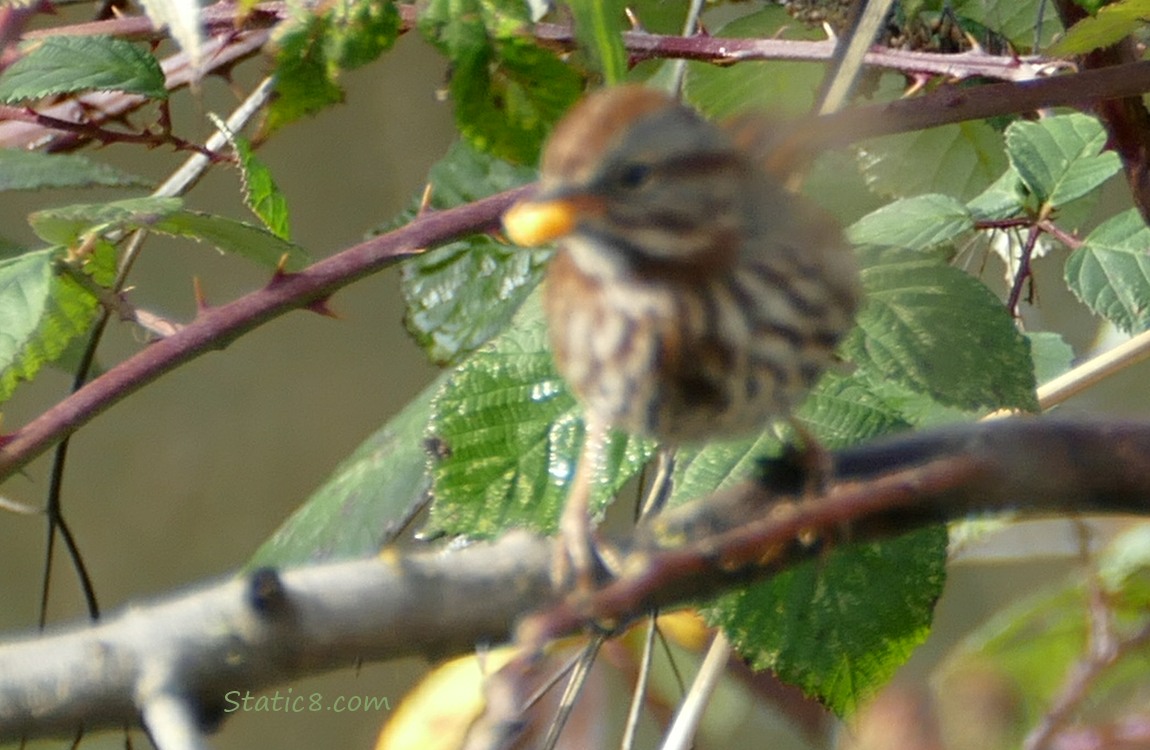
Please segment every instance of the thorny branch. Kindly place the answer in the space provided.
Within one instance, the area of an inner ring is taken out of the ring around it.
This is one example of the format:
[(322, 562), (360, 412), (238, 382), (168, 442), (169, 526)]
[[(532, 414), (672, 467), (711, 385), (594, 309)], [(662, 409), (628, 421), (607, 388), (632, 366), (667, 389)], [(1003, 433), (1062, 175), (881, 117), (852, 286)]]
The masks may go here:
[(0, 741), (39, 736), (70, 736), (80, 724), (89, 730), (137, 723), (141, 714), (153, 738), (202, 733), (224, 720), (228, 691), (251, 691), (355, 663), (413, 655), (440, 658), (515, 637), (528, 648), (589, 625), (617, 627), (657, 607), (666, 608), (779, 572), (818, 555), (825, 546), (893, 537), (927, 525), (1005, 509), (1030, 513), (1150, 513), (1150, 423), (1021, 419), (955, 426), (897, 437), (837, 452), (832, 482), (825, 496), (805, 499), (780, 497), (755, 481), (674, 509), (618, 544), (625, 554), (619, 577), (588, 597), (563, 599), (550, 586), (551, 542), (516, 531), (495, 542), (448, 552), (384, 553), (382, 557), (285, 571), (261, 570), (170, 599), (131, 608), (98, 624), (70, 626), (48, 635), (13, 641), (0, 648)]

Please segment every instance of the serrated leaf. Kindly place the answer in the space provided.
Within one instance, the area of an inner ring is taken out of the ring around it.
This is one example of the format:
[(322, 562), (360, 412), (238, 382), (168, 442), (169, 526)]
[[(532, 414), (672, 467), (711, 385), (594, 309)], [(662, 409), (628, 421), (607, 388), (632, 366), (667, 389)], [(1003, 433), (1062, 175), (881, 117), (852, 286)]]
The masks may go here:
[(841, 715), (848, 714), (884, 684), (928, 635), (935, 603), (941, 594), (945, 573), (947, 536), (945, 528), (929, 528), (880, 544), (853, 544), (834, 548), (826, 556), (782, 573), (765, 582), (723, 596), (705, 612), (709, 621), (721, 625), (736, 649), (756, 670), (771, 669), (782, 681), (796, 685)]
[[(823, 66), (809, 63), (747, 61), (738, 65), (722, 67), (698, 62), (689, 62), (684, 85), (684, 98), (702, 112), (716, 119), (747, 111), (769, 112), (773, 116), (797, 116), (809, 113), (823, 75)], [(732, 21), (716, 31), (715, 36), (735, 38), (769, 38), (786, 30), (786, 38), (817, 40), (823, 39), (822, 32), (797, 26), (781, 7), (768, 7)]]
[[(511, 527), (525, 526), (544, 532), (554, 531), (574, 473), (585, 432), (580, 409), (555, 370), (547, 348), (541, 309), (536, 297), (523, 307), (508, 331), (475, 353), (457, 368), (435, 398), (429, 436), (441, 449), (442, 457), (432, 465), (434, 501), (430, 524), (435, 530), (488, 538)], [(613, 493), (642, 467), (654, 452), (652, 443), (614, 433), (607, 443), (605, 468), (596, 478), (593, 491), (594, 506), (601, 509)]]
[(263, 228), (225, 217), (204, 213), (188, 211), (178, 211), (148, 226), (151, 231), (194, 239), (212, 244), (221, 251), (241, 256), (265, 266), (291, 272), (300, 270), (309, 264), (310, 258), (306, 250), (296, 244), (284, 240)]
[(858, 327), (849, 337), (844, 348), (847, 357), (878, 379), (889, 378), (930, 396), (942, 404), (968, 409), (1016, 407), (1028, 410), (1036, 409), (1034, 377), (1027, 340), (1018, 332), (1001, 302), (981, 283), (960, 270), (920, 254), (896, 249), (864, 249), (862, 276), (868, 299), (858, 318)]
[(1122, 0), (1100, 8), (1095, 16), (1082, 19), (1066, 31), (1065, 35), (1046, 50), (1046, 54), (1056, 57), (1083, 55), (1095, 49), (1113, 45), (1136, 30), (1145, 26), (1147, 18), (1150, 18), (1150, 0)]
[(144, 197), (97, 204), (78, 204), (41, 210), (29, 215), (29, 223), (38, 236), (50, 243), (71, 246), (79, 244), (84, 235), (97, 228), (108, 231), (119, 230), (130, 230), (149, 226), (181, 209), (183, 203), (179, 198), (163, 197)]
[(1150, 326), (1150, 232), (1137, 210), (1131, 209), (1106, 221), (1087, 236), (1080, 247), (1068, 257), (1065, 269), (1065, 277), (1071, 290), (1091, 309), (1127, 332), (1143, 331)]
[(1002, 135), (984, 121), (968, 121), (907, 133), (868, 140), (858, 148), (860, 165), (870, 190), (889, 197), (906, 197), (927, 193), (944, 193), (968, 200), (991, 184), (1008, 165), (1003, 153)]
[(1043, 119), (1037, 122), (1018, 121), (1006, 129), (1007, 154), (1012, 165), (1028, 188), (1043, 202), (1057, 207), (1082, 196), (1099, 186), (1121, 168), (1120, 160), (1113, 151), (1105, 151), (1106, 133), (1096, 119), (1080, 113), (1073, 113)]
[(426, 444), (425, 435), (431, 415), (432, 399), (450, 375), (445, 372), (418, 395), (398, 414), (361, 444), (258, 550), (248, 563), (249, 568), (271, 565), (279, 567), (372, 555), (409, 522), (411, 515), (427, 501), (430, 488), (429, 453), (433, 455), (433, 447)]
[(621, 38), (624, 27), (624, 3), (619, 0), (568, 0), (574, 18), (576, 34), (581, 46), (589, 51), (592, 59), (607, 85), (614, 85), (622, 82), (626, 73), (626, 52)]
[[(19, 381), (32, 379), (44, 364), (51, 362), (64, 353), (72, 340), (87, 330), (94, 317), (98, 304), (96, 298), (78, 281), (69, 274), (57, 270), (56, 262), (63, 254), (61, 248), (48, 248), (0, 261), (0, 402), (8, 400)], [(114, 271), (115, 251), (108, 243), (97, 243), (85, 266), (97, 284), (107, 280)]]
[(286, 199), (265, 163), (256, 156), (249, 141), (241, 136), (230, 131), (221, 119), (213, 115), (209, 115), (218, 129), (226, 138), (236, 153), (240, 170), (245, 204), (273, 234), (284, 240), (290, 241), (290, 220)]
[(82, 156), (74, 154), (49, 154), (37, 151), (26, 151), (14, 149), (0, 149), (0, 190), (29, 190), (70, 187), (108, 186), (117, 187), (144, 187), (151, 183), (144, 178), (127, 173), (108, 165), (92, 161)]
[[(549, 252), (516, 248), (500, 244), (487, 235), (476, 235), (438, 247), (404, 262), (401, 267), (401, 286), (407, 306), (405, 321), (408, 329), (435, 362), (442, 364), (456, 362), (506, 327), (513, 314), (539, 280)], [(534, 170), (515, 166), (479, 152), (460, 140), (430, 171), (431, 208), (442, 209), (472, 201), (528, 182), (534, 177)]]
[(17, 60), (0, 75), (0, 101), (12, 103), (24, 100), (38, 99), (49, 95), (88, 90), (106, 90), (133, 93), (156, 99), (167, 99), (164, 74), (155, 58), (139, 47), (123, 40), (107, 36), (58, 36), (41, 39), (26, 47), (26, 54)]
[(912, 250), (929, 248), (950, 242), (974, 227), (974, 220), (965, 205), (947, 195), (928, 194), (896, 201), (881, 208), (864, 217), (846, 230), (847, 239), (855, 245), (872, 245), (898, 247)]

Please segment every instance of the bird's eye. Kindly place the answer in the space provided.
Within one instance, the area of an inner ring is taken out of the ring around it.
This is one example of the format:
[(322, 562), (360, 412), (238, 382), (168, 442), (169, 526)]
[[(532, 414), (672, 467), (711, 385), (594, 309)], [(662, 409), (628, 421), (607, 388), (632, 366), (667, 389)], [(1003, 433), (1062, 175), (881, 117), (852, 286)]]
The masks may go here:
[(621, 187), (628, 189), (636, 189), (643, 186), (650, 178), (652, 173), (651, 165), (636, 162), (625, 165), (620, 171), (618, 177), (618, 182)]

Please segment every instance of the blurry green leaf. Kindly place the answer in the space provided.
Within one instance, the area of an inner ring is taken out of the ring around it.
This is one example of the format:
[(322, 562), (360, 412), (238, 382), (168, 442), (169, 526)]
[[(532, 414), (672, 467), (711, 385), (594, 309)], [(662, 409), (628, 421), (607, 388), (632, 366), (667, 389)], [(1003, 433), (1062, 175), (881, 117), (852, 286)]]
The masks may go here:
[(993, 182), (1008, 165), (1003, 153), (1002, 135), (983, 121), (970, 121), (868, 140), (859, 147), (860, 165), (870, 189), (884, 196), (907, 197), (927, 193), (946, 193), (964, 200), (973, 197)]
[[(476, 352), (457, 368), (435, 398), (429, 437), (440, 448), (441, 458), (432, 465), (434, 501), (430, 523), (432, 530), (487, 538), (511, 527), (526, 526), (546, 533), (554, 531), (574, 473), (584, 434), (581, 411), (554, 369), (549, 351), (537, 295), (526, 303), (507, 332)], [(605, 468), (597, 477), (592, 492), (597, 510), (653, 455), (653, 445), (615, 432), (607, 442)]]
[(819, 699), (839, 715), (849, 714), (885, 683), (929, 634), (933, 611), (945, 579), (947, 536), (945, 528), (929, 528), (880, 544), (851, 544), (834, 548), (826, 555), (745, 589), (724, 595), (705, 611), (709, 621), (721, 625), (736, 649), (754, 670), (771, 669), (780, 679)]
[(1131, 209), (1104, 222), (1086, 237), (1081, 246), (1069, 256), (1065, 269), (1065, 276), (1070, 289), (1091, 309), (1127, 332), (1140, 332), (1150, 325), (1150, 231), (1136, 209)]
[(450, 375), (444, 373), (412, 400), (408, 406), (357, 448), (284, 524), (260, 547), (248, 564), (249, 568), (271, 565), (284, 566), (366, 556), (377, 552), (408, 524), (412, 516), (428, 501), (431, 482), (428, 464), (435, 447), (427, 444), (425, 435), (431, 415), (432, 399)]
[[(441, 364), (455, 362), (504, 329), (516, 310), (539, 280), (550, 251), (517, 248), (501, 244), (488, 235), (475, 235), (430, 250), (404, 262), (401, 267), (401, 286), (407, 306), (405, 321), (408, 329), (433, 360)], [(516, 166), (479, 152), (460, 140), (430, 171), (431, 208), (442, 209), (462, 204), (529, 182), (535, 175), (534, 170)]]
[(912, 250), (929, 248), (950, 242), (974, 227), (974, 221), (967, 208), (957, 200), (948, 196), (936, 194), (928, 194), (896, 201), (881, 208), (864, 217), (846, 230), (848, 240), (854, 244), (898, 247)]
[(394, 2), (387, 0), (342, 0), (333, 4), (328, 14), (329, 32), (324, 39), (325, 55), (329, 61), (329, 72), (333, 81), (339, 71), (354, 69), (374, 61), (394, 44), (400, 29), (400, 16)]
[(102, 186), (125, 187), (139, 187), (151, 184), (146, 179), (120, 171), (112, 166), (92, 161), (82, 156), (73, 154), (49, 154), (37, 151), (26, 151), (14, 149), (0, 149), (0, 190), (29, 190), (50, 188)]
[[(940, 694), (965, 691), (972, 685), (996, 685), (1011, 698), (1014, 709), (1008, 714), (1014, 721), (1008, 742), (1016, 746), (1037, 723), (1049, 717), (1051, 702), (1064, 695), (1077, 663), (1091, 658), (1088, 648), (1091, 620), (1097, 622), (1096, 608), (1105, 606), (1109, 614), (1106, 637), (1112, 645), (1142, 634), (1150, 624), (1147, 613), (1150, 573), (1150, 527), (1141, 524), (1116, 539), (1097, 560), (1105, 605), (1098, 605), (1081, 573), (1052, 588), (1029, 596), (992, 617), (955, 647), (938, 670), (936, 682)], [(1116, 651), (1117, 658), (1091, 678), (1088, 699), (1082, 706), (1093, 726), (1113, 725), (1146, 708), (1146, 666), (1150, 649), (1144, 638), (1138, 646)]]
[[(748, 61), (732, 66), (718, 66), (697, 62), (689, 62), (684, 89), (684, 99), (712, 118), (720, 119), (740, 112), (761, 111), (779, 117), (804, 115), (810, 112), (823, 75), (824, 66), (807, 62)], [(794, 39), (821, 40), (826, 36), (819, 30), (806, 29), (796, 25), (782, 7), (768, 7), (735, 20), (715, 31), (715, 36), (735, 38), (770, 38), (786, 28), (785, 38)]]
[(1036, 382), (1041, 385), (1069, 371), (1073, 365), (1074, 355), (1072, 347), (1064, 340), (1060, 334), (1053, 332), (1029, 332), (1025, 334), (1030, 343), (1034, 367)]
[(844, 348), (849, 359), (878, 379), (891, 378), (944, 404), (967, 409), (1015, 407), (1030, 410), (1036, 409), (1034, 377), (1028, 344), (1016, 328), (1000, 301), (982, 284), (960, 270), (923, 255), (896, 249), (864, 249), (861, 254), (867, 301), (858, 318), (858, 327), (849, 337)]
[(1112, 151), (1103, 151), (1107, 134), (1095, 118), (1079, 113), (1044, 118), (1037, 122), (1016, 121), (1006, 131), (1007, 153), (1012, 165), (1029, 189), (1042, 201), (1057, 207), (1082, 196), (1099, 186), (1121, 168), (1119, 157)]
[(1097, 15), (1082, 20), (1075, 24), (1058, 40), (1046, 50), (1046, 54), (1055, 57), (1082, 55), (1101, 47), (1111, 46), (1136, 30), (1146, 25), (1146, 21), (1150, 16), (1150, 0), (1120, 0), (1098, 9)]
[(1050, 12), (1040, 13), (1040, 4), (1047, 0), (954, 0), (951, 6), (958, 17), (973, 21), (1007, 38), (1019, 53), (1034, 51), (1036, 19), (1041, 17), (1043, 21), (1039, 37), (1039, 45), (1046, 45), (1061, 28), (1056, 13)]
[(110, 36), (55, 36), (29, 43), (25, 48), (26, 54), (15, 61), (0, 76), (0, 101), (9, 102), (41, 98), (49, 95), (88, 90), (124, 91), (156, 99), (167, 99), (164, 74), (155, 58), (138, 46)]
[(134, 229), (150, 225), (180, 210), (183, 204), (179, 198), (157, 197), (144, 197), (97, 204), (78, 204), (41, 210), (29, 215), (29, 223), (36, 234), (47, 242), (68, 246), (77, 246), (85, 234), (96, 228), (111, 230)]
[[(94, 318), (98, 305), (96, 298), (69, 273), (59, 270), (56, 264), (64, 255), (60, 247), (25, 253), (0, 262), (0, 402), (8, 400), (19, 381), (32, 379), (44, 364), (51, 362), (63, 354), (72, 340), (86, 331)], [(115, 249), (107, 243), (96, 243), (82, 271), (92, 276), (94, 283), (106, 283), (114, 271)]]
[(974, 218), (981, 221), (998, 220), (1019, 216), (1025, 210), (1028, 193), (1019, 175), (1012, 167), (1008, 167), (996, 181), (967, 203), (967, 207)]
[(621, 83), (626, 73), (626, 54), (621, 36), (624, 29), (624, 3), (619, 0), (568, 0), (574, 18), (576, 35), (581, 46), (589, 50), (591, 58), (602, 75), (606, 84), (613, 85)]

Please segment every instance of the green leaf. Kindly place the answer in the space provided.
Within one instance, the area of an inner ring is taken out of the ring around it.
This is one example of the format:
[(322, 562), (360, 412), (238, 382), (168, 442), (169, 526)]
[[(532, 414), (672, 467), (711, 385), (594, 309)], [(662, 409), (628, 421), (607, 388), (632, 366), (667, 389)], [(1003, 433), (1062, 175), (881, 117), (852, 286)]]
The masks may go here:
[(214, 125), (223, 133), (236, 152), (240, 170), (245, 204), (273, 234), (286, 241), (290, 241), (290, 219), (286, 199), (265, 163), (256, 156), (249, 141), (241, 136), (230, 132), (223, 121), (213, 116)]
[(455, 103), (456, 123), (461, 133), (478, 149), (518, 163), (535, 163), (542, 143), (554, 124), (582, 92), (582, 81), (578, 74), (551, 52), (532, 41), (527, 33), (530, 23), (525, 2), (482, 2), (478, 0), (432, 0), (420, 15), (419, 28), (424, 37), (448, 57), (452, 64), (450, 90)]
[(1012, 167), (1008, 167), (998, 179), (981, 193), (967, 203), (967, 208), (974, 218), (981, 221), (998, 220), (1019, 216), (1026, 210), (1028, 193), (1019, 175)]
[(1003, 155), (1002, 135), (984, 121), (968, 121), (907, 133), (868, 140), (859, 147), (859, 160), (866, 181), (871, 190), (885, 196), (906, 197), (927, 193), (944, 193), (968, 200), (990, 185), (1008, 165)]
[(626, 73), (626, 52), (623, 45), (622, 34), (624, 27), (624, 3), (619, 0), (568, 0), (574, 17), (576, 34), (581, 46), (590, 52), (590, 56), (608, 86), (622, 83)]
[(337, 70), (351, 70), (374, 61), (394, 44), (400, 29), (400, 16), (394, 2), (387, 0), (345, 0), (333, 4), (328, 15), (330, 23), (329, 32), (325, 39), (325, 52), (331, 66)]
[(1074, 352), (1072, 347), (1064, 340), (1060, 334), (1053, 332), (1029, 332), (1025, 334), (1030, 343), (1034, 367), (1036, 381), (1040, 386), (1069, 371), (1073, 365), (1074, 359)]
[(1146, 19), (1150, 17), (1150, 0), (1123, 0), (1100, 8), (1096, 16), (1083, 19), (1067, 30), (1064, 36), (1049, 47), (1045, 54), (1056, 57), (1083, 55), (1095, 49), (1110, 46), (1146, 25)]
[(261, 228), (229, 218), (184, 210), (180, 199), (148, 197), (101, 204), (81, 204), (43, 210), (32, 214), (29, 219), (34, 231), (46, 241), (68, 246), (78, 246), (89, 234), (141, 229), (208, 242), (222, 251), (237, 254), (273, 268), (279, 268), (281, 259), (285, 259), (284, 271), (296, 271), (308, 265), (309, 258), (305, 250)]
[[(435, 362), (442, 364), (456, 362), (506, 327), (515, 311), (538, 282), (550, 252), (517, 248), (498, 243), (488, 235), (475, 235), (436, 248), (406, 261), (401, 266), (401, 287), (407, 306), (405, 321), (407, 328)], [(526, 183), (534, 178), (534, 170), (516, 166), (477, 151), (460, 140), (430, 171), (431, 207), (437, 209), (448, 208)], [(413, 210), (404, 217), (405, 222), (415, 214)]]
[(144, 187), (151, 183), (144, 178), (123, 172), (109, 165), (91, 161), (83, 156), (72, 154), (49, 154), (37, 151), (26, 151), (14, 149), (0, 149), (0, 190), (30, 190), (52, 188), (101, 186), (124, 187)]
[(1105, 221), (1086, 237), (1081, 247), (1069, 256), (1065, 269), (1065, 278), (1071, 290), (1092, 310), (1127, 332), (1138, 332), (1150, 327), (1150, 255), (1146, 252), (1150, 245), (1150, 231), (1135, 208)]
[(950, 242), (974, 227), (973, 218), (967, 208), (953, 197), (937, 194), (928, 194), (896, 201), (881, 208), (864, 217), (846, 230), (847, 239), (854, 244), (898, 247), (913, 250), (932, 247)]
[(960, 270), (923, 255), (897, 249), (864, 249), (861, 254), (867, 301), (858, 318), (858, 327), (849, 337), (844, 348), (848, 358), (877, 380), (891, 379), (930, 396), (942, 404), (967, 409), (1016, 407), (1028, 410), (1036, 409), (1034, 377), (1027, 340), (1018, 332), (1001, 302), (981, 283)]
[(1042, 202), (1058, 207), (1084, 195), (1099, 186), (1120, 169), (1120, 160), (1113, 151), (1104, 151), (1107, 134), (1095, 118), (1079, 113), (1044, 118), (1037, 122), (1016, 121), (1006, 131), (1007, 153), (1011, 163), (1029, 189)]
[[(548, 347), (537, 295), (522, 308), (508, 331), (475, 353), (455, 370), (434, 400), (429, 437), (441, 449), (432, 469), (434, 498), (430, 526), (435, 530), (488, 538), (511, 527), (525, 526), (544, 532), (554, 531), (574, 473), (584, 434), (581, 411), (554, 369)], [(594, 506), (598, 509), (651, 458), (653, 444), (616, 433), (607, 442), (605, 467), (596, 478), (593, 491)]]
[(333, 79), (325, 56), (325, 37), (328, 30), (326, 16), (308, 13), (292, 22), (281, 26), (274, 38), (278, 44), (275, 62), (276, 96), (268, 110), (266, 128), (270, 133), (291, 122), (343, 101), (344, 91)]
[[(747, 61), (733, 66), (722, 67), (698, 62), (689, 62), (684, 87), (684, 98), (701, 111), (714, 118), (721, 118), (745, 111), (763, 111), (775, 116), (800, 116), (810, 112), (823, 75), (823, 66), (806, 62)], [(769, 7), (730, 22), (716, 31), (715, 36), (734, 38), (768, 38), (787, 30), (783, 38), (794, 39), (822, 40), (822, 32), (797, 26), (781, 7)]]
[(296, 565), (375, 554), (409, 524), (410, 518), (428, 501), (430, 488), (429, 457), (435, 454), (424, 438), (431, 415), (432, 399), (451, 374), (444, 373), (418, 395), (397, 415), (368, 439), (333, 472), (332, 476), (257, 550), (247, 567)]
[(80, 244), (84, 236), (95, 231), (132, 230), (148, 226), (180, 210), (183, 204), (179, 198), (161, 197), (144, 197), (97, 204), (78, 204), (42, 210), (29, 215), (29, 223), (36, 234), (47, 242), (71, 247)]
[[(96, 299), (73, 275), (58, 270), (56, 262), (64, 256), (61, 248), (47, 248), (0, 261), (0, 402), (8, 400), (19, 381), (32, 379), (44, 364), (51, 362), (63, 354), (72, 340), (86, 331), (94, 318), (98, 304)], [(107, 243), (97, 243), (85, 264), (84, 271), (92, 276), (95, 283), (106, 282), (114, 273), (115, 249)]]
[(123, 40), (107, 36), (58, 36), (45, 38), (25, 46), (25, 55), (17, 60), (0, 75), (0, 101), (12, 103), (24, 100), (38, 99), (49, 95), (88, 90), (124, 91), (156, 99), (167, 99), (164, 74), (155, 58), (137, 46)]
[(302, 247), (286, 241), (263, 228), (225, 217), (192, 211), (179, 211), (149, 226), (149, 230), (171, 235), (185, 237), (211, 244), (221, 251), (235, 254), (271, 268), (280, 268), (288, 272), (299, 271), (311, 262), (308, 253)]
[(973, 21), (1007, 38), (1020, 54), (1034, 49), (1036, 19), (1041, 17), (1043, 22), (1039, 35), (1039, 46), (1048, 44), (1052, 37), (1062, 30), (1055, 12), (1040, 13), (1040, 4), (1047, 0), (954, 0), (951, 7), (959, 17)]
[(834, 548), (826, 556), (775, 576), (768, 581), (722, 596), (706, 612), (708, 620), (722, 626), (734, 646), (754, 670), (771, 669), (781, 680), (796, 685), (841, 715), (848, 714), (886, 682), (928, 635), (935, 602), (940, 597), (945, 576), (947, 537), (945, 528), (930, 528), (881, 544), (853, 544)]

